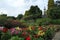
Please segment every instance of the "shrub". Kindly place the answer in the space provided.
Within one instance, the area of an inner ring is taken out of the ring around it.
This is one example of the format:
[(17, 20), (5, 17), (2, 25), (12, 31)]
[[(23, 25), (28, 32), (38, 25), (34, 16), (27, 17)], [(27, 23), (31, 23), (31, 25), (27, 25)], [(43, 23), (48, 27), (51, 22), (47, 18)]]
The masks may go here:
[(10, 32), (6, 32), (8, 33), (2, 33), (1, 38), (1, 40), (7, 40), (11, 38), (11, 36)]
[(37, 19), (36, 21), (37, 25), (46, 25), (50, 23), (51, 19), (47, 18), (40, 18), (42, 19)]
[(52, 8), (48, 10), (48, 14), (47, 14), (49, 18), (56, 19), (60, 19), (60, 8), (59, 7), (56, 7)]
[(46, 40), (52, 40), (52, 39), (54, 35), (54, 31), (50, 28), (48, 28), (45, 33), (45, 37), (44, 35), (45, 39)]
[(19, 40), (19, 37), (17, 36), (15, 36), (10, 39), (11, 40)]
[(21, 38), (17, 36), (13, 36), (13, 38), (12, 36), (10, 40), (24, 40), (24, 38)]
[(60, 24), (60, 19), (52, 19), (50, 23), (53, 24)]
[(26, 27), (26, 25), (21, 22), (20, 22), (16, 20), (8, 20), (6, 21), (4, 26), (8, 28), (13, 28), (18, 26), (21, 27)]

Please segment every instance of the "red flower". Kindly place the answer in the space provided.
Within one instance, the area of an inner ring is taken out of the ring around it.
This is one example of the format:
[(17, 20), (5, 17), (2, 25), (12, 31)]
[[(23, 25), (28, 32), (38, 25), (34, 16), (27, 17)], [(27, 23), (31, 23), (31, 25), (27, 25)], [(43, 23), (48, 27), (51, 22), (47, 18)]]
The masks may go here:
[(27, 40), (31, 40), (30, 36), (29, 36), (25, 39)]
[(43, 28), (41, 27), (37, 28), (40, 30), (43, 30)]
[(8, 30), (8, 28), (3, 28), (3, 32), (6, 33)]

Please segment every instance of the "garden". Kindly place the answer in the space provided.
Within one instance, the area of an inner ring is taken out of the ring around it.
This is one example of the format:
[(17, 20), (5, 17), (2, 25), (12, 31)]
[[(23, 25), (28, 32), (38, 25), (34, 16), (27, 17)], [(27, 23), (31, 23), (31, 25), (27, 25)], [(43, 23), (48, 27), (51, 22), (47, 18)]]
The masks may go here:
[[(2, 13), (1, 11), (0, 20), (0, 40), (52, 40), (56, 33), (56, 32), (60, 31), (60, 5), (58, 5), (53, 1), (55, 0), (49, 0), (48, 3), (48, 8), (46, 11), (44, 8), (44, 16), (43, 14), (42, 16), (43, 12), (37, 5), (34, 6), (32, 5), (29, 10), (26, 10), (24, 15), (22, 14), (18, 14), (18, 16), (17, 17), (11, 16), (7, 16), (7, 14), (2, 14)], [(24, 9), (23, 8), (23, 10), (24, 10)]]
[(37, 26), (30, 26), (26, 28), (18, 28), (20, 27), (13, 28), (9, 28), (11, 29), (0, 27), (0, 40), (52, 40), (52, 38), (53, 38), (56, 31), (56, 27), (51, 27), (53, 26), (49, 25), (50, 27)]

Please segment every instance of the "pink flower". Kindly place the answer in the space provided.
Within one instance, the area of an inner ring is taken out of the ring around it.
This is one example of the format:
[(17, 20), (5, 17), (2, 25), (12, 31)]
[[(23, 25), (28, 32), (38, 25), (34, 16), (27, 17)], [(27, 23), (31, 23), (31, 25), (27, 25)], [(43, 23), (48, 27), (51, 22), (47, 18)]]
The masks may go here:
[(14, 34), (15, 30), (15, 28), (11, 28), (10, 30), (11, 34)]
[(0, 31), (2, 31), (4, 27), (0, 27)]
[(15, 34), (18, 34), (20, 32), (16, 30), (15, 29)]

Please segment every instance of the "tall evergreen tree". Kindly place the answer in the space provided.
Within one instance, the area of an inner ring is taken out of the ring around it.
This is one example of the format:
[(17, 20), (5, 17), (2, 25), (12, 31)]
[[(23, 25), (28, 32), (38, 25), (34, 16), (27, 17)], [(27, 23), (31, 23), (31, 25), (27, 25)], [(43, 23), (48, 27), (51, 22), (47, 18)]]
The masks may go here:
[(49, 18), (56, 19), (60, 19), (60, 6), (56, 6), (58, 5), (54, 4), (54, 0), (49, 0), (48, 5), (48, 10), (47, 14)]
[(54, 0), (49, 0), (48, 3), (48, 9), (55, 7), (54, 6)]
[(48, 0), (48, 6), (47, 15), (49, 18), (50, 14), (50, 10), (52, 10), (53, 9), (55, 4), (54, 5), (54, 0)]

